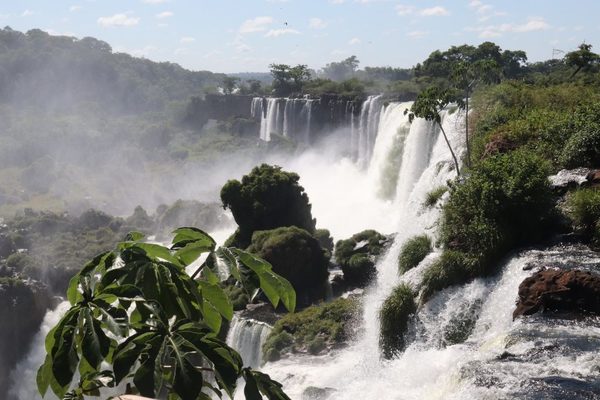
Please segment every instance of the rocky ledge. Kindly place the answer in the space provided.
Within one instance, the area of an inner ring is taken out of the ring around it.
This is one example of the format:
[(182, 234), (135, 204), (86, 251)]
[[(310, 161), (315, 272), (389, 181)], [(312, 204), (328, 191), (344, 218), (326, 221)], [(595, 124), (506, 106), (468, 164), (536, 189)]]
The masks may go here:
[(565, 312), (580, 315), (595, 314), (600, 315), (600, 274), (596, 274), (590, 271), (572, 270), (557, 270), (544, 268), (522, 282), (519, 287), (517, 307), (513, 313), (513, 318), (525, 315), (530, 315), (540, 311), (547, 312)]

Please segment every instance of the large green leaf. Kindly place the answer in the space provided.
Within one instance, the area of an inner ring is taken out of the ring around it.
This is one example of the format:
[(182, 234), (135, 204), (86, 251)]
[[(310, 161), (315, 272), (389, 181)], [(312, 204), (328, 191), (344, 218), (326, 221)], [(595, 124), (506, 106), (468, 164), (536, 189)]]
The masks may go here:
[(280, 299), (288, 311), (294, 312), (296, 304), (296, 294), (291, 284), (284, 278), (278, 275), (272, 271), (272, 266), (268, 262), (257, 257), (247, 252), (237, 249), (232, 249), (232, 252), (237, 256), (241, 263), (253, 271), (259, 278), (261, 288), (274, 307), (278, 306)]
[(211, 284), (207, 282), (203, 281), (199, 281), (198, 283), (201, 289), (202, 298), (204, 299), (205, 303), (209, 303), (212, 307), (224, 317), (230, 321), (233, 317), (233, 306), (229, 298), (221, 287), (215, 284)]
[(246, 400), (262, 400), (262, 395), (266, 396), (268, 400), (292, 400), (283, 392), (281, 384), (271, 379), (269, 375), (247, 368), (243, 369), (243, 376), (246, 382), (244, 393), (246, 397)]
[(172, 241), (173, 245), (172, 247), (176, 249), (184, 247), (191, 242), (195, 242), (199, 244), (209, 246), (207, 247), (212, 247), (212, 251), (216, 245), (216, 243), (212, 237), (205, 232), (197, 228), (193, 227), (181, 227), (172, 232), (175, 235)]
[(110, 340), (103, 331), (98, 320), (94, 319), (90, 310), (86, 308), (82, 310), (85, 325), (83, 328), (83, 336), (81, 344), (82, 354), (85, 359), (93, 368), (97, 369), (108, 354), (110, 347)]

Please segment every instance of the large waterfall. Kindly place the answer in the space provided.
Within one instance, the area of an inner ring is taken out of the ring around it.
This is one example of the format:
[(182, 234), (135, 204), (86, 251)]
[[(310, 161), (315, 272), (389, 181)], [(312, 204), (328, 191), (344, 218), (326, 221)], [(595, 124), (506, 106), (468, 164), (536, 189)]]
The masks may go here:
[[(410, 323), (407, 350), (390, 361), (380, 357), (378, 312), (384, 300), (398, 283), (405, 282), (415, 287), (419, 286), (424, 271), (440, 254), (434, 251), (417, 267), (402, 276), (397, 274), (397, 259), (402, 245), (410, 236), (426, 233), (435, 238), (440, 208), (424, 208), (423, 202), (428, 192), (456, 176), (449, 151), (438, 127), (433, 123), (417, 119), (410, 125), (404, 111), (411, 103), (384, 103), (381, 97), (371, 96), (361, 105), (359, 114), (350, 102), (339, 107), (341, 115), (346, 115), (347, 137), (353, 150), (350, 158), (337, 159), (327, 158), (324, 151), (308, 151), (281, 165), (298, 173), (312, 203), (319, 227), (328, 228), (338, 240), (368, 227), (386, 233), (396, 232), (394, 243), (379, 262), (377, 279), (365, 292), (360, 333), (349, 347), (321, 356), (293, 356), (261, 366), (261, 346), (270, 330), (269, 325), (235, 316), (226, 341), (241, 353), (246, 364), (259, 368), (283, 384), (286, 392), (292, 399), (333, 400), (362, 399), (560, 399), (595, 399), (591, 393), (600, 393), (600, 320), (552, 321), (533, 316), (513, 321), (512, 316), (519, 283), (532, 273), (523, 267), (533, 265), (600, 265), (600, 257), (584, 248), (575, 246), (524, 250), (506, 259), (499, 276), (477, 279), (467, 284), (448, 288), (437, 294), (419, 310)], [(253, 115), (261, 120), (261, 139), (269, 140), (271, 132), (309, 142), (315, 126), (316, 100), (255, 98), (252, 104)], [(43, 335), (60, 314), (60, 309), (49, 313), (28, 357), (20, 363), (13, 375), (15, 383), (12, 393), (16, 399), (36, 399), (34, 371), (43, 360)], [(442, 113), (442, 124), (458, 156), (464, 152), (464, 113), (449, 110)]]

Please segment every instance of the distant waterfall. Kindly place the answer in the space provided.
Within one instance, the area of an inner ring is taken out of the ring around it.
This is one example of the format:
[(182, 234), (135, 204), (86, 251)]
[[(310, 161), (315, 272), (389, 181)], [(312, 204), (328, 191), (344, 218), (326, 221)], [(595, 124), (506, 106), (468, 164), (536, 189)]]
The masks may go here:
[(381, 94), (376, 96), (370, 96), (362, 103), (359, 121), (357, 137), (357, 148), (355, 149), (356, 159), (361, 166), (368, 166), (377, 135), (379, 123), (380, 114), (382, 110), (382, 98)]
[(314, 105), (317, 100), (301, 98), (267, 98), (257, 97), (252, 100), (251, 107), (251, 116), (260, 122), (260, 139), (269, 142), (273, 133), (287, 137), (301, 143), (310, 143), (311, 137), (312, 114)]
[(271, 331), (271, 326), (265, 323), (251, 319), (240, 318), (236, 315), (232, 320), (226, 341), (228, 345), (237, 350), (242, 357), (245, 366), (257, 368), (262, 364), (262, 346)]

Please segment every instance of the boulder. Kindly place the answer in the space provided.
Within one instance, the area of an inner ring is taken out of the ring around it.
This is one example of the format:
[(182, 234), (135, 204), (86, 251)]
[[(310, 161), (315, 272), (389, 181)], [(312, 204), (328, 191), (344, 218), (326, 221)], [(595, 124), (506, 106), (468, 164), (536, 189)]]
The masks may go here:
[(289, 280), (296, 291), (298, 304), (307, 305), (316, 300), (321, 299), (325, 296), (329, 262), (325, 255), (325, 251), (314, 237), (305, 230), (294, 226), (254, 232), (251, 243), (247, 250), (272, 264), (274, 272)]
[(575, 270), (557, 270), (544, 268), (524, 280), (519, 286), (517, 307), (513, 313), (513, 318), (525, 315), (530, 315), (540, 311), (551, 311), (566, 312), (578, 314), (600, 314), (600, 275), (589, 271)]
[(376, 231), (372, 230), (366, 230), (352, 236), (351, 238), (343, 240), (339, 240), (336, 244), (334, 253), (336, 261), (340, 265), (344, 275), (344, 279), (347, 284), (357, 287), (366, 287), (376, 275), (376, 270), (375, 265), (378, 259), (384, 252), (391, 241), (390, 237), (383, 235)]
[(589, 180), (588, 177), (592, 171), (587, 168), (576, 168), (571, 170), (563, 169), (556, 174), (548, 177), (552, 190), (557, 193), (563, 194), (569, 190), (577, 188), (581, 186), (585, 186)]

